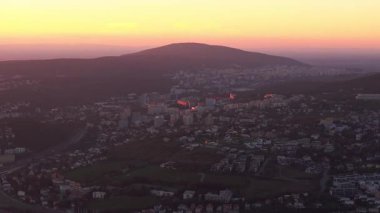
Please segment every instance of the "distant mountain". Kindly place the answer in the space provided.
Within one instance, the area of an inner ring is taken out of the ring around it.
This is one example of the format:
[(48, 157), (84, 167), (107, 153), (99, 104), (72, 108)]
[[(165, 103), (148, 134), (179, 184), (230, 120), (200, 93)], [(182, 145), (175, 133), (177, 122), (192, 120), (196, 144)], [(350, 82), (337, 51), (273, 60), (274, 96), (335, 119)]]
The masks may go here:
[[(196, 43), (177, 43), (142, 51), (132, 55), (139, 56), (146, 56), (166, 58), (186, 59), (198, 65), (217, 67), (221, 66), (224, 67), (228, 66), (251, 67), (270, 65), (301, 65), (303, 64), (293, 59), (282, 57), (269, 55), (260, 53), (244, 51), (243, 50), (222, 46), (211, 45)], [(185, 63), (185, 60), (180, 62)]]
[(169, 88), (171, 84), (170, 80), (163, 75), (180, 70), (198, 70), (204, 68), (225, 68), (236, 67), (251, 68), (268, 65), (303, 65), (302, 63), (288, 58), (268, 55), (260, 53), (249, 52), (237, 49), (221, 46), (216, 46), (194, 43), (178, 43), (126, 55), (88, 59), (62, 59), (40, 60), (14, 61), (6, 61), (0, 62), (0, 76), (2, 81), (17, 78), (40, 81), (40, 86), (30, 91), (14, 91), (11, 93), (0, 92), (0, 99), (8, 100), (8, 98), (29, 97), (38, 97), (42, 100), (61, 101), (71, 101), (72, 98), (78, 101), (81, 101), (86, 99), (91, 100), (98, 98), (106, 97), (110, 95), (121, 95), (130, 92), (141, 92), (165, 90)]
[(203, 68), (223, 68), (235, 66), (253, 68), (253, 67), (269, 65), (304, 65), (300, 62), (289, 58), (268, 55), (260, 53), (250, 52), (222, 46), (217, 46), (195, 43), (179, 43), (146, 50), (140, 52), (119, 56), (113, 56), (90, 59), (60, 59), (40, 60), (8, 61), (0, 62), (0, 72), (7, 72), (29, 74), (29, 72), (40, 73), (45, 73), (47, 76), (58, 72), (64, 75), (74, 71), (78, 74), (90, 72), (95, 73), (100, 72), (103, 74), (110, 74), (114, 71), (122, 71), (125, 73), (131, 72), (152, 71), (160, 73), (174, 72), (178, 69), (184, 69), (189, 70)]

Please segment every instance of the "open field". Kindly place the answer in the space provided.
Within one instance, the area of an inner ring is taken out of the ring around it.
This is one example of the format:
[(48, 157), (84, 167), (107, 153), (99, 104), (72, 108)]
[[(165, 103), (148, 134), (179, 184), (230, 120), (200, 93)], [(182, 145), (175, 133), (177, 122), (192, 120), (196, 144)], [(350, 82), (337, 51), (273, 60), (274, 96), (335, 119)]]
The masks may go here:
[(88, 203), (87, 204), (88, 208), (97, 210), (101, 212), (122, 212), (146, 208), (153, 206), (158, 200), (154, 197), (150, 196), (143, 196), (139, 197), (135, 196), (121, 196), (119, 197), (114, 197), (106, 200), (96, 201), (92, 201)]
[[(111, 151), (108, 156), (109, 160), (97, 163), (88, 167), (80, 168), (67, 172), (65, 175), (69, 178), (76, 181), (88, 183), (99, 182), (131, 181), (136, 176), (139, 178), (143, 178), (152, 174), (157, 175), (158, 181), (168, 179), (167, 170), (161, 172), (162, 169), (157, 166), (151, 166), (170, 161), (175, 162), (175, 167), (181, 169), (181, 170), (192, 171), (199, 180), (197, 172), (207, 171), (213, 163), (217, 162), (221, 158), (213, 150), (201, 148), (191, 151), (184, 150), (177, 144), (173, 142), (168, 143), (153, 141), (148, 141), (144, 142), (135, 142), (119, 147)], [(193, 176), (186, 172), (177, 173), (177, 175), (185, 177)], [(126, 170), (128, 172), (130, 168), (135, 168), (129, 174), (124, 174)]]
[[(204, 174), (203, 180), (200, 173), (186, 171), (170, 170), (161, 168), (157, 166), (150, 166), (138, 169), (125, 173), (115, 172), (114, 168), (118, 168), (116, 164), (108, 167), (109, 162), (89, 168), (78, 169), (68, 173), (67, 177), (80, 181), (90, 177), (104, 184), (119, 185), (123, 186), (136, 183), (144, 183), (175, 187), (180, 190), (201, 187), (199, 188), (218, 189), (227, 188), (234, 189), (244, 195), (249, 199), (261, 198), (275, 196), (290, 193), (310, 192), (318, 189), (318, 179), (312, 179), (272, 178), (263, 178), (234, 175), (210, 174)], [(109, 171), (114, 175), (107, 175), (107, 171)]]
[(301, 169), (290, 166), (282, 166), (277, 164), (274, 159), (270, 159), (269, 161), (263, 170), (261, 174), (261, 176), (269, 178), (275, 178), (282, 179), (280, 178), (287, 179), (293, 179), (298, 180), (296, 179), (303, 180), (301, 179), (310, 180), (315, 179), (318, 177), (315, 175), (306, 173), (302, 170)]
[(173, 141), (169, 142), (164, 142), (159, 139), (148, 139), (145, 141), (131, 142), (131, 143), (118, 147), (110, 152), (109, 158), (115, 160), (120, 161), (139, 162), (155, 164), (158, 164), (169, 161), (174, 161), (179, 166), (192, 167), (191, 170), (201, 170), (208, 169), (213, 163), (218, 162), (221, 158), (221, 156), (215, 153), (214, 149), (202, 148), (197, 148), (191, 151), (185, 150), (182, 149), (179, 144)]
[[(224, 189), (231, 189), (250, 200), (261, 199), (278, 196), (284, 194), (309, 192), (318, 191), (319, 181), (317, 177), (307, 174), (300, 170), (290, 167), (283, 167), (276, 164), (273, 160), (269, 161), (260, 177), (249, 175), (215, 174), (209, 172), (210, 165), (220, 158), (212, 149), (199, 148), (192, 151), (187, 151), (180, 148), (178, 144), (170, 142), (166, 143), (154, 141), (146, 142), (134, 142), (111, 151), (109, 155), (109, 160), (87, 167), (76, 169), (67, 173), (66, 177), (86, 184), (109, 185), (121, 187), (130, 187), (141, 184), (149, 187), (150, 185), (155, 186), (174, 189), (180, 194), (183, 190), (192, 189), (202, 192), (213, 191)], [(121, 209), (125, 211), (129, 211), (134, 208), (144, 208), (149, 206), (138, 204), (142, 202), (148, 205), (152, 205), (161, 201), (146, 197), (134, 197), (122, 196), (103, 201), (90, 203), (88, 207), (101, 210), (107, 209), (111, 211)], [(175, 169), (160, 168), (159, 164), (168, 161), (175, 161)], [(130, 200), (134, 204), (127, 205)]]
[(283, 194), (311, 192), (318, 189), (319, 185), (318, 186), (318, 181), (314, 180), (300, 180), (296, 181), (276, 179), (262, 179), (252, 178), (247, 186), (243, 188), (242, 193), (248, 199), (256, 199), (272, 197), (279, 196)]
[(107, 177), (107, 175), (109, 175), (113, 173), (121, 173), (121, 170), (126, 167), (126, 163), (124, 162), (112, 161), (104, 161), (91, 166), (80, 168), (68, 172), (64, 175), (68, 178), (79, 182), (91, 183), (95, 181), (101, 181)]

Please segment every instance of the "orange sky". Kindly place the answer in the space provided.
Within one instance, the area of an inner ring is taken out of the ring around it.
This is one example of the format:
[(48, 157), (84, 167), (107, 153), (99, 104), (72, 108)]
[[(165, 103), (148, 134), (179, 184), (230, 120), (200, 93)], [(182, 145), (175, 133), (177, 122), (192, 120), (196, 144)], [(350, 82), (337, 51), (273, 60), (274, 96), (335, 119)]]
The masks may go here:
[(226, 0), (66, 0), (0, 0), (0, 45), (21, 44), (98, 44), (139, 47), (147, 47), (160, 45), (168, 43), (189, 41), (228, 45), (247, 49), (280, 48), (357, 48), (380, 49), (380, 1), (376, 0)]

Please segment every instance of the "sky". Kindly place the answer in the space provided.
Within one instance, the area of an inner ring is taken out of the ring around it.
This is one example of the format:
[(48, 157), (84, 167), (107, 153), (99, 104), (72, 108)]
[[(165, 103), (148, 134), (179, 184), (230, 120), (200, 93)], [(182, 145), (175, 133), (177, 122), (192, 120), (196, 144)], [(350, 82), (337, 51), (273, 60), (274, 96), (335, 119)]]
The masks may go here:
[(354, 50), (375, 52), (380, 50), (380, 0), (216, 0), (58, 0), (0, 0), (0, 46), (3, 51), (0, 55), (0, 59), (10, 58), (39, 52), (43, 55), (35, 54), (41, 57), (51, 49), (57, 52), (64, 46), (66, 55), (72, 52), (86, 57), (85, 49), (92, 53), (96, 52), (96, 47), (103, 46), (97, 52), (117, 53), (124, 49), (129, 51), (178, 42), (197, 42), (223, 45), (252, 50), (305, 50), (310, 51), (319, 50)]

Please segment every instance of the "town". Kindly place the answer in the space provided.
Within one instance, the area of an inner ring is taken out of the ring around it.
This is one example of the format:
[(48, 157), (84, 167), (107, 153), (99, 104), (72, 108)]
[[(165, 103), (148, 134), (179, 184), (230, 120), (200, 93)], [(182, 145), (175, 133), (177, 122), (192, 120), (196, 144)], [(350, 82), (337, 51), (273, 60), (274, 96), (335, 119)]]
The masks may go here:
[[(378, 212), (380, 208), (380, 125), (380, 109), (375, 107), (363, 107), (363, 103), (376, 103), (380, 96), (376, 94), (346, 94), (339, 91), (314, 94), (287, 94), (260, 92), (254, 85), (262, 80), (261, 72), (255, 76), (248, 71), (230, 72), (223, 70), (209, 70), (191, 74), (181, 71), (170, 77), (177, 83), (167, 94), (155, 92), (140, 94), (132, 93), (84, 105), (42, 108), (31, 103), (8, 103), (0, 105), (0, 120), (4, 124), (0, 130), (1, 153), (0, 157), (1, 189), (9, 197), (30, 205), (37, 205), (46, 209), (70, 212), (125, 211), (150, 212), (234, 212), (269, 211), (274, 208), (287, 210), (304, 209), (327, 211), (340, 210), (355, 210), (359, 212)], [(19, 146), (13, 142), (18, 136), (10, 125), (12, 119), (37, 119), (45, 125), (75, 126), (72, 136), (60, 145), (50, 147), (41, 154), (26, 146)], [(274, 67), (273, 76), (283, 72), (277, 70), (293, 68)]]

